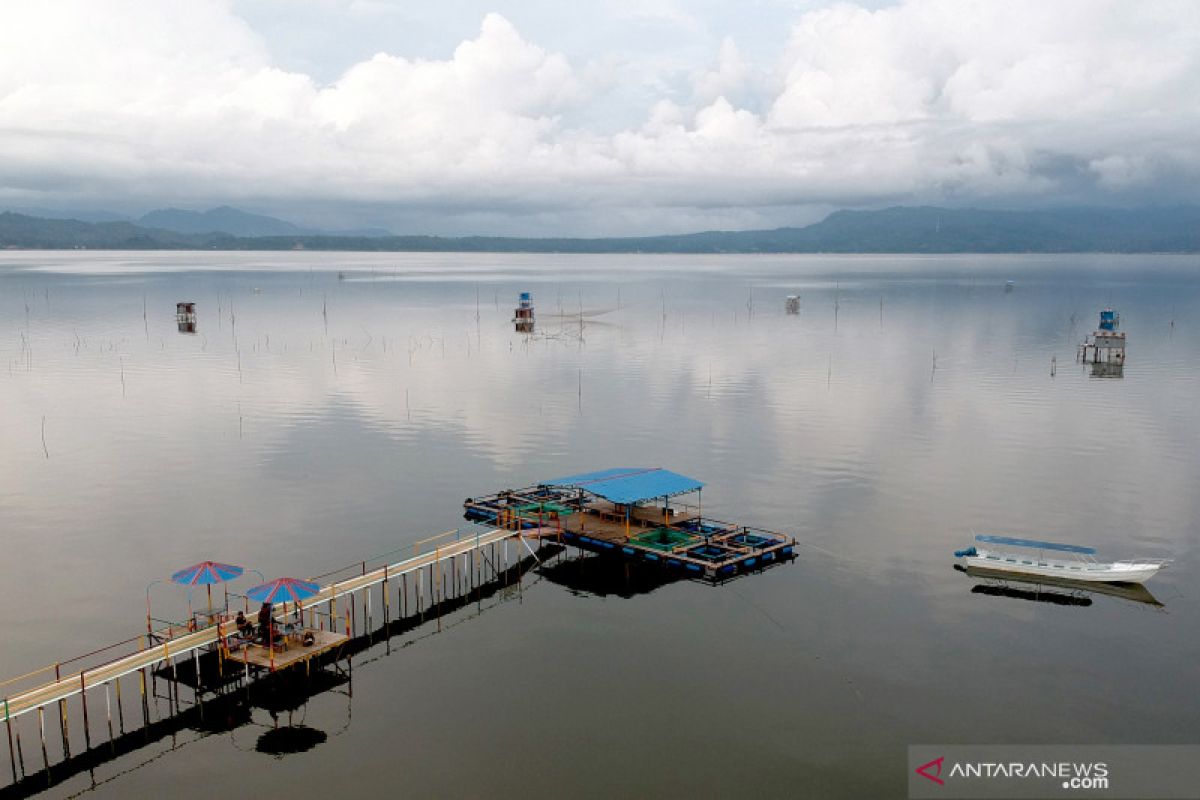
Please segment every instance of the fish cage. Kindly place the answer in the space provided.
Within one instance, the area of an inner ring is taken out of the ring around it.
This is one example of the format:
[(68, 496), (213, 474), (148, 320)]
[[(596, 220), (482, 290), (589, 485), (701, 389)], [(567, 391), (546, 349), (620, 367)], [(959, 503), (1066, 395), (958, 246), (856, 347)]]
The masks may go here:
[(555, 540), (578, 548), (625, 559), (651, 562), (712, 582), (720, 582), (741, 573), (793, 559), (796, 540), (785, 534), (736, 524), (703, 516), (701, 502), (702, 482), (661, 468), (622, 467), (560, 478), (519, 490), (508, 490), (464, 501), (464, 516), (470, 521), (524, 532), (526, 536)]
[(534, 331), (535, 323), (535, 310), (533, 304), (532, 297), (530, 292), (521, 292), (519, 295), (518, 304), (514, 311), (514, 316), (513, 321), (516, 332), (526, 333), (530, 333)]
[(197, 321), (196, 307), (196, 303), (192, 302), (178, 302), (176, 308), (176, 318), (178, 331), (182, 333), (195, 334), (197, 329), (196, 325)]
[(1121, 318), (1113, 308), (1106, 308), (1100, 312), (1098, 329), (1085, 339), (1078, 349), (1078, 360), (1084, 363), (1123, 366), (1126, 358), (1126, 333), (1117, 330)]

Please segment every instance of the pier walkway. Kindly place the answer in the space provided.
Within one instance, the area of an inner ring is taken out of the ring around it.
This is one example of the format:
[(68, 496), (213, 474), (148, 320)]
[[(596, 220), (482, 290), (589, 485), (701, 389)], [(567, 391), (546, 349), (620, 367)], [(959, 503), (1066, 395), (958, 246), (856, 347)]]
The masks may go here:
[[(6, 724), (24, 714), (51, 705), (162, 663), (173, 663), (184, 657), (196, 657), (199, 651), (213, 649), (238, 632), (232, 620), (222, 619), (215, 624), (181, 635), (169, 636), (158, 643), (148, 642), (135, 652), (76, 673), (55, 679), (3, 698), (1, 707)], [(516, 538), (533, 554), (521, 531), (497, 529), (441, 545), (430, 551), (390, 564), (323, 586), (318, 594), (300, 603), (300, 611), (307, 611), (328, 603), (330, 624), (337, 625), (336, 600), (388, 582), (401, 579), (427, 568), (437, 571), (448, 561), (461, 557), (478, 558), (484, 549)], [(276, 616), (281, 619), (297, 611), (295, 604), (288, 608), (286, 603)], [(431, 574), (430, 591), (434, 592), (434, 580)], [(37, 675), (55, 666), (30, 674)], [(86, 695), (83, 709), (86, 715)], [(290, 664), (297, 659), (286, 659)]]

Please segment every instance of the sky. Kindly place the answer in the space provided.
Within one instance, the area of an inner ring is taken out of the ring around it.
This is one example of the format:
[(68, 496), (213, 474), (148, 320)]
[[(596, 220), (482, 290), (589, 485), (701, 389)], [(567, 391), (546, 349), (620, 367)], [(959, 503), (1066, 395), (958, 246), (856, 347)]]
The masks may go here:
[(0, 2), (0, 208), (106, 209), (134, 216), (162, 206), (198, 209), (227, 204), (322, 228), (380, 226), (400, 233), (609, 236), (808, 224), (835, 209), (921, 204), (1000, 208), (1200, 202), (1200, 4), (1192, 0), (904, 0), (897, 2), (614, 0), (418, 3), (407, 0), (42, 0), (38, 3)]

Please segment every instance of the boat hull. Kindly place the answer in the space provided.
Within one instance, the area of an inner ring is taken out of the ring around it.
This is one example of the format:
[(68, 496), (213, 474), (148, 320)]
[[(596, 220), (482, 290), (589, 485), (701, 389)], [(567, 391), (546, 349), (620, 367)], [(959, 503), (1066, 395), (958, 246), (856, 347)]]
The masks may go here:
[(1045, 577), (1026, 575), (1010, 572), (1000, 572), (989, 569), (981, 569), (956, 565), (956, 569), (973, 578), (1014, 587), (1035, 587), (1039, 589), (1062, 589), (1068, 591), (1084, 592), (1113, 597), (1123, 600), (1160, 608), (1164, 605), (1142, 583), (1122, 582), (1085, 582), (1059, 577)]
[(1162, 564), (1145, 562), (1120, 562), (1106, 563), (1070, 562), (1040, 559), (1031, 563), (1032, 559), (1023, 559), (980, 551), (978, 555), (964, 557), (964, 563), (969, 568), (1001, 573), (1063, 579), (1087, 583), (1141, 583), (1152, 577), (1162, 568)]

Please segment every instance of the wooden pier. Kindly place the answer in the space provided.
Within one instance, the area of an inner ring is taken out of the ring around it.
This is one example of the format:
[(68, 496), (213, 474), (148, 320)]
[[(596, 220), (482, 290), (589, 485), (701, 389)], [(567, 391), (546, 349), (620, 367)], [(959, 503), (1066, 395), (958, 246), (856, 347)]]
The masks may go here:
[[(281, 627), (281, 639), (275, 648), (243, 641), (229, 612), (212, 615), (213, 623), (194, 631), (181, 624), (170, 624), (137, 637), (0, 683), (0, 708), (5, 724), (13, 785), (27, 785), (29, 777), (45, 771), (48, 781), (52, 763), (78, 763), (79, 754), (72, 758), (72, 744), (83, 730), (83, 754), (95, 753), (106, 737), (110, 749), (115, 749), (116, 730), (125, 735), (128, 698), (137, 696), (143, 728), (152, 726), (151, 699), (157, 703), (156, 683), (168, 681), (168, 706), (177, 714), (188, 701), (178, 687), (190, 680), (192, 707), (202, 708), (208, 691), (220, 692), (231, 681), (248, 682), (303, 666), (304, 670), (345, 657), (354, 637), (374, 631), (377, 613), (388, 630), (389, 621), (438, 613), (438, 625), (443, 604), (515, 569), (519, 586), (521, 564), (527, 559), (540, 563), (530, 538), (523, 530), (498, 529), (468, 534), (453, 530), (411, 545), (412, 556), (373, 567), (365, 561), (352, 567), (358, 573), (323, 585), (318, 594), (302, 602), (275, 606), (275, 618)], [(22, 745), (22, 721), (34, 716), (37, 728), (32, 750)], [(47, 719), (61, 737), (61, 749), (47, 735)], [(132, 690), (122, 680), (136, 675)], [(305, 633), (311, 634), (313, 644), (304, 646)], [(129, 652), (113, 656), (122, 648), (134, 648)], [(0, 798), (9, 792), (0, 787)]]

